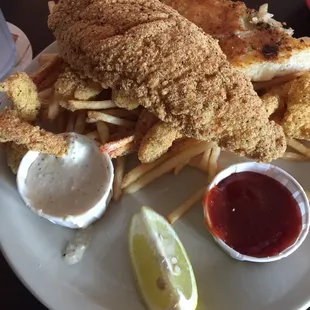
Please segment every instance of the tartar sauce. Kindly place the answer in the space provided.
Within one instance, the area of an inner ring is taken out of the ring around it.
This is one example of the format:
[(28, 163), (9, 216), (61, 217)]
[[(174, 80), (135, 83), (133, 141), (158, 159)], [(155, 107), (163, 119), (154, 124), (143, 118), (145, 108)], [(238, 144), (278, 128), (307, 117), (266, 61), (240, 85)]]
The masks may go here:
[[(59, 218), (65, 221), (70, 217), (71, 221), (75, 217), (79, 218), (79, 223), (73, 227), (85, 227), (90, 224), (91, 220), (88, 213), (93, 208), (100, 208), (99, 213), (101, 216), (110, 198), (111, 187), (113, 175), (113, 168), (110, 159), (101, 154), (98, 147), (95, 142), (86, 137), (72, 133), (67, 135), (67, 139), (69, 146), (67, 154), (60, 157), (52, 156), (33, 152), (29, 154), (27, 153), (21, 164), (18, 174), (18, 187), (23, 199), (30, 208), (40, 215), (46, 217), (52, 221), (61, 224), (59, 221), (53, 221), (52, 218)], [(96, 212), (91, 212), (94, 219), (100, 217)], [(82, 215), (87, 215), (84, 220)]]
[(73, 237), (67, 244), (64, 251), (63, 256), (64, 261), (68, 264), (71, 265), (78, 263), (82, 259), (84, 254), (86, 250), (90, 244), (92, 236), (92, 230), (93, 230), (92, 226), (89, 226), (88, 228), (82, 229), (77, 230)]

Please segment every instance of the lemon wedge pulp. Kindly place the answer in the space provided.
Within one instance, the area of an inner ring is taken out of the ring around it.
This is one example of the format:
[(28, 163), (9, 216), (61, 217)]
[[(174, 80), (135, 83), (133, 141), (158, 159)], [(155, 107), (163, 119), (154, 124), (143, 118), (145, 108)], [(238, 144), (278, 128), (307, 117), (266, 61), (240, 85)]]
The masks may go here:
[(142, 207), (140, 211), (133, 216), (129, 231), (129, 253), (134, 275), (139, 292), (144, 303), (149, 310), (192, 310), (196, 309), (198, 296), (196, 282), (193, 270), (184, 248), (176, 233), (170, 224), (160, 215), (153, 210), (147, 207)]

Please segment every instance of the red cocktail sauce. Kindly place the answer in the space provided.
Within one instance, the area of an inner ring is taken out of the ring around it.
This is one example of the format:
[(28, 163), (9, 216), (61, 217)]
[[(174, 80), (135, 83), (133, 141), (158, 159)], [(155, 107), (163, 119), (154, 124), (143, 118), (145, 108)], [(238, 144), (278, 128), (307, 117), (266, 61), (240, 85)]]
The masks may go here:
[(205, 214), (208, 214), (209, 219), (205, 217), (205, 221), (212, 234), (220, 238), (228, 245), (240, 253), (255, 257), (262, 257), (273, 256), (280, 253), (295, 242), (301, 230), (302, 222), (300, 209), (289, 190), (278, 181), (265, 175), (253, 172), (240, 172), (231, 175), (221, 181), (205, 195), (203, 202), (205, 210)]

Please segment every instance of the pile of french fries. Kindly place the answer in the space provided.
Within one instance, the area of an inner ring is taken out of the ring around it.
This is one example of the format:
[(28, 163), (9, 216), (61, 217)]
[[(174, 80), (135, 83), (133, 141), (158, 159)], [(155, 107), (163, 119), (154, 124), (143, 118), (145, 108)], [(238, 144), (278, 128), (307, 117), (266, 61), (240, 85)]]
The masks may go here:
[[(53, 95), (54, 91), (53, 87), (62, 66), (59, 56), (55, 54), (41, 54), (39, 58), (40, 69), (31, 76), (38, 86), (39, 97), (43, 106), (43, 111), (40, 121), (53, 123), (59, 132), (74, 132), (86, 135), (101, 144), (101, 151), (108, 154), (114, 159), (115, 173), (113, 188), (113, 200), (118, 201), (124, 193), (132, 194), (140, 190), (166, 173), (172, 172), (177, 176), (186, 165), (199, 169), (208, 175), (206, 179), (209, 183), (219, 171), (218, 162), (221, 151), (219, 147), (214, 143), (185, 138), (175, 141), (170, 150), (152, 163), (141, 164), (126, 173), (126, 157), (137, 150), (135, 143), (135, 126), (141, 109), (130, 111), (117, 107), (112, 100), (79, 100), (73, 99), (65, 101), (57, 99)], [(310, 149), (297, 140), (287, 138), (287, 145), (298, 152), (289, 151), (284, 154), (284, 160), (307, 161), (310, 157)], [(172, 224), (192, 207), (197, 201), (201, 200), (205, 192), (206, 186), (197, 191), (167, 217)]]
[[(220, 148), (214, 143), (185, 138), (175, 141), (170, 150), (152, 163), (141, 164), (126, 173), (126, 157), (137, 150), (135, 139), (135, 126), (141, 109), (130, 111), (120, 108), (111, 100), (97, 100), (93, 98), (88, 100), (79, 100), (75, 99), (65, 100), (55, 96), (54, 85), (62, 68), (62, 62), (57, 54), (41, 54), (38, 59), (40, 67), (31, 77), (38, 87), (40, 100), (42, 105), (39, 122), (43, 124), (48, 123), (52, 125), (58, 133), (65, 132), (74, 132), (88, 136), (98, 142), (101, 146), (101, 151), (108, 154), (114, 160), (115, 174), (113, 189), (113, 200), (118, 201), (124, 193), (131, 194), (143, 188), (166, 173), (172, 172), (177, 176), (186, 165), (199, 169), (208, 175), (207, 181), (211, 180), (218, 171), (218, 159), (220, 155)], [(168, 217), (169, 221), (173, 223), (203, 196), (205, 188), (198, 191)]]
[[(114, 160), (115, 176), (113, 186), (113, 200), (118, 201), (124, 193), (131, 194), (140, 190), (163, 175), (172, 172), (177, 176), (185, 166), (195, 167), (208, 175), (206, 185), (193, 194), (167, 217), (170, 223), (174, 223), (179, 218), (201, 199), (205, 193), (207, 183), (211, 181), (219, 171), (218, 162), (221, 151), (216, 143), (200, 141), (193, 139), (184, 138), (176, 140), (169, 151), (153, 162), (139, 165), (126, 173), (126, 159), (128, 155), (136, 151), (135, 138), (135, 126), (141, 109), (130, 111), (117, 107), (112, 100), (96, 100), (92, 98), (88, 100), (80, 100), (74, 99), (62, 100), (54, 96), (54, 85), (63, 67), (63, 60), (56, 54), (41, 54), (38, 59), (40, 67), (31, 77), (38, 89), (43, 110), (40, 116), (40, 123), (50, 123), (55, 127), (57, 132), (74, 132), (88, 136), (101, 144), (101, 151), (108, 154)], [(285, 153), (283, 158), (288, 160), (305, 161), (310, 160), (310, 149), (297, 140), (287, 138), (288, 146), (298, 152), (289, 151)], [(49, 0), (49, 10), (53, 10), (55, 3)], [(266, 85), (257, 85), (258, 89)]]

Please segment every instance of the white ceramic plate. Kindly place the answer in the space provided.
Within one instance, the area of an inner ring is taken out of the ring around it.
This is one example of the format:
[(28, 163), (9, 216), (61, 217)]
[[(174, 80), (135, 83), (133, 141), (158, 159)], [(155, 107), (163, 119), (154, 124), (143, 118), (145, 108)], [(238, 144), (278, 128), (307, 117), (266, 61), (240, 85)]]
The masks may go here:
[(15, 41), (17, 55), (15, 63), (13, 68), (12, 69), (13, 72), (25, 70), (30, 64), (32, 60), (33, 54), (31, 43), (23, 31), (16, 26), (8, 22), (7, 23), (8, 27), (11, 33), (18, 36), (16, 43)]
[[(95, 226), (95, 233), (93, 241), (81, 262), (73, 266), (66, 266), (61, 257), (61, 252), (67, 242), (73, 235), (73, 231), (54, 225), (32, 213), (23, 203), (17, 192), (15, 178), (6, 166), (4, 157), (1, 152), (0, 161), (0, 239), (3, 252), (19, 277), (35, 295), (49, 308), (55, 310), (143, 310), (135, 289), (131, 274), (127, 251), (127, 231), (131, 215), (139, 209), (141, 205), (148, 205), (166, 216), (187, 197), (206, 182), (205, 176), (196, 170), (188, 168), (177, 177), (168, 174), (135, 195), (125, 197), (117, 204), (111, 204), (106, 214)], [(196, 275), (199, 292), (199, 309), (226, 310), (285, 310), (306, 309), (310, 304), (310, 236), (296, 252), (289, 257), (274, 263), (260, 264), (240, 262), (232, 259), (218, 247), (204, 226), (202, 207), (198, 205), (174, 225), (176, 230), (182, 240), (191, 260)], [(277, 161), (276, 164), (291, 173), (306, 189), (310, 189), (309, 171), (310, 164), (284, 161)], [(228, 154), (223, 156), (221, 161), (224, 166), (243, 160)], [(53, 44), (44, 51), (52, 54), (58, 48)], [(37, 63), (35, 59), (30, 68), (36, 69)]]

